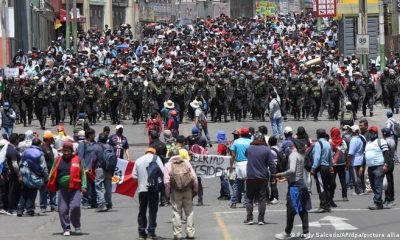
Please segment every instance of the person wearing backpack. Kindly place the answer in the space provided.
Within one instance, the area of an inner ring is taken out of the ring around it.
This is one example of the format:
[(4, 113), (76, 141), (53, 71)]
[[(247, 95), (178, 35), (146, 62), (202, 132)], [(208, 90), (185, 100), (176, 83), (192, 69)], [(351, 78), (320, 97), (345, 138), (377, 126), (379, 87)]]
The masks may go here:
[(210, 136), (208, 130), (208, 123), (206, 114), (203, 111), (201, 107), (201, 102), (196, 100), (194, 100), (194, 101), (190, 103), (190, 105), (194, 110), (194, 125), (199, 129), (200, 133), (203, 131), (206, 138), (209, 146), (212, 147)]
[[(148, 169), (152, 162), (155, 163), (159, 170), (165, 175), (165, 169), (160, 157), (156, 156), (156, 149), (150, 147), (146, 150), (145, 155), (138, 158), (135, 162), (133, 173), (133, 178), (138, 180), (138, 191), (139, 204), (138, 223), (138, 227), (139, 239), (144, 240), (148, 237), (152, 239), (157, 239), (156, 230), (157, 223), (156, 223), (158, 208), (159, 198), (159, 194), (160, 190), (153, 187), (153, 184), (150, 184), (149, 179), (150, 181)], [(147, 217), (147, 208), (149, 213), (148, 219)]]
[(245, 154), (247, 157), (247, 164), (246, 171), (247, 175), (246, 182), (246, 194), (248, 201), (246, 206), (247, 214), (244, 224), (249, 225), (254, 224), (253, 219), (253, 204), (256, 200), (258, 203), (258, 219), (257, 221), (258, 225), (265, 225), (265, 220), (264, 218), (265, 214), (266, 204), (268, 193), (268, 183), (270, 178), (270, 174), (276, 174), (276, 169), (273, 155), (270, 149), (266, 144), (264, 135), (260, 132), (256, 132), (252, 143), (246, 150)]
[(114, 150), (111, 145), (107, 144), (108, 138), (107, 134), (101, 133), (98, 140), (99, 140), (98, 144), (102, 150), (102, 157), (97, 164), (95, 180), (95, 187), (97, 198), (97, 212), (104, 212), (110, 210), (112, 207), (112, 179), (118, 160)]
[[(368, 174), (371, 185), (374, 195), (373, 200), (374, 204), (368, 207), (371, 210), (378, 210), (384, 208), (382, 197), (383, 187), (383, 182), (384, 176), (388, 171), (389, 168), (392, 163), (390, 160), (389, 151), (388, 145), (385, 139), (379, 139), (378, 134), (378, 127), (372, 125), (369, 129), (369, 133), (370, 139), (367, 143), (365, 149), (365, 159), (364, 157), (365, 164), (368, 168)], [(385, 205), (386, 208), (390, 208), (391, 206)], [(361, 167), (360, 172), (364, 171)]]
[[(346, 142), (341, 136), (340, 129), (333, 127), (330, 133), (331, 136), (329, 141), (331, 145), (333, 153), (334, 153), (333, 158), (333, 167), (334, 173), (332, 176), (332, 182), (335, 183), (336, 181), (336, 177), (338, 174), (340, 182), (342, 193), (342, 198), (344, 202), (348, 201), (347, 194), (346, 178), (345, 174), (346, 164), (346, 160), (347, 146)], [(336, 183), (331, 190), (332, 200), (334, 197), (335, 190), (336, 188)]]
[[(271, 152), (274, 157), (274, 161), (276, 166), (277, 166), (279, 161), (287, 161), (287, 157), (280, 150), (277, 144), (278, 140), (275, 136), (271, 136), (268, 140), (268, 145), (270, 146)], [(270, 181), (270, 190), (269, 203), (274, 205), (279, 203), (279, 194), (277, 186), (277, 179), (272, 175), (271, 174)], [(278, 169), (277, 172), (279, 172)]]
[(331, 182), (331, 174), (333, 174), (332, 161), (333, 156), (330, 144), (327, 140), (327, 137), (325, 129), (317, 129), (316, 133), (318, 142), (314, 147), (312, 151), (313, 162), (311, 171), (311, 175), (316, 179), (317, 192), (319, 193), (320, 205), (319, 209), (317, 209), (317, 212), (330, 212), (332, 207), (336, 207), (336, 204), (333, 202), (331, 194), (332, 183)]
[(172, 135), (175, 139), (178, 135), (179, 137), (179, 126), (180, 122), (178, 118), (178, 115), (176, 110), (172, 110), (169, 112), (170, 116), (167, 121), (167, 124), (166, 128), (172, 132)]
[(38, 190), (48, 179), (48, 171), (45, 159), (44, 154), (40, 146), (41, 144), (41, 140), (37, 138), (32, 139), (32, 146), (28, 148), (22, 153), (20, 165), (20, 171), (23, 181), (21, 188), (21, 194), (19, 200), (17, 214), (18, 217), (22, 217), (25, 209), (26, 213), (30, 216), (35, 216), (35, 201), (37, 194)]
[(383, 204), (386, 206), (390, 206), (390, 207), (395, 205), (394, 200), (395, 200), (394, 189), (394, 179), (393, 175), (394, 169), (394, 160), (396, 155), (397, 157), (397, 154), (395, 150), (395, 144), (393, 139), (391, 133), (390, 129), (384, 127), (381, 131), (384, 139), (386, 140), (388, 146), (389, 152), (389, 163), (388, 170), (385, 176), (387, 180), (387, 188), (385, 192), (385, 199)]
[(354, 118), (353, 109), (352, 105), (350, 101), (347, 101), (345, 105), (345, 109), (346, 110), (342, 111), (340, 119), (340, 125), (342, 126), (346, 125), (353, 126), (354, 122)]
[(397, 153), (398, 136), (400, 135), (400, 123), (395, 120), (393, 116), (393, 112), (389, 110), (386, 114), (388, 119), (387, 118), (386, 124), (386, 128), (390, 129), (394, 139), (395, 143), (395, 149)]
[(170, 160), (165, 165), (164, 183), (166, 196), (170, 198), (170, 200), (173, 212), (173, 231), (174, 239), (183, 239), (182, 232), (182, 210), (184, 210), (186, 218), (186, 239), (194, 239), (195, 230), (194, 225), (194, 216), (192, 199), (198, 193), (198, 185), (197, 176), (190, 162), (185, 160), (180, 157), (179, 151), (177, 148), (173, 148), (169, 153)]
[(151, 132), (154, 131), (158, 133), (158, 135), (160, 135), (162, 131), (163, 127), (163, 125), (162, 121), (157, 112), (152, 112), (146, 121), (144, 132), (145, 136), (147, 134), (149, 138), (149, 144), (151, 144), (152, 143), (154, 139), (152, 137)]

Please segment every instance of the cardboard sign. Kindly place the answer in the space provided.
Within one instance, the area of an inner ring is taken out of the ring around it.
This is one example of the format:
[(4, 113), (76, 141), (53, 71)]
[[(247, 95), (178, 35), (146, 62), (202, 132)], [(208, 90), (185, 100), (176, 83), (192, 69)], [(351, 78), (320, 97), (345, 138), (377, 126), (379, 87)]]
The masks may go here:
[(200, 176), (207, 178), (218, 177), (222, 175), (225, 170), (229, 167), (230, 160), (231, 156), (213, 155), (198, 155), (196, 154), (192, 156), (191, 162), (194, 169), (197, 175)]

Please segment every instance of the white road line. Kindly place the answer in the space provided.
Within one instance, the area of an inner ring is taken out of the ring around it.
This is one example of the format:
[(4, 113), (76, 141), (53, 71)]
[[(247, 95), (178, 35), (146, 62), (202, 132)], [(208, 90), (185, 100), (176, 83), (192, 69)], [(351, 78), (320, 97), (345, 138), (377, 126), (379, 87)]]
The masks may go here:
[[(339, 209), (334, 209), (330, 212), (338, 212), (355, 211), (371, 211), (371, 210), (367, 208), (351, 209), (343, 209), (337, 208)], [(226, 214), (245, 213), (247, 212), (244, 210), (242, 211), (221, 211), (217, 213)], [(268, 210), (267, 208), (266, 213), (271, 212), (286, 212), (286, 209), (274, 209)], [(400, 208), (392, 208), (390, 209), (385, 209), (381, 211), (390, 210), (400, 210)], [(255, 212), (257, 212), (256, 210)]]

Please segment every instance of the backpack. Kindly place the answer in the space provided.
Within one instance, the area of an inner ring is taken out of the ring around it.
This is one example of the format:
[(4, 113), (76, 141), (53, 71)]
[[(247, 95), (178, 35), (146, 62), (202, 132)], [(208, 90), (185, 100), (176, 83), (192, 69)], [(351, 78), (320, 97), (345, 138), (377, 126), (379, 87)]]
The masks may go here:
[(185, 160), (181, 159), (175, 159), (173, 160), (172, 161), (171, 182), (171, 183), (174, 188), (175, 189), (179, 191), (184, 191), (191, 187), (192, 185), (192, 179), (190, 169), (185, 162)]
[(342, 120), (347, 122), (352, 121), (353, 121), (353, 112), (349, 110), (347, 110), (343, 113), (343, 117)]
[(163, 177), (164, 179), (163, 173), (158, 164), (157, 163), (157, 155), (153, 155), (153, 158), (149, 165), (146, 169), (147, 169), (148, 177), (148, 182), (147, 187), (148, 185), (148, 190), (151, 190), (155, 192), (160, 192), (164, 190), (164, 186)]
[(275, 152), (277, 156), (277, 162), (276, 167), (277, 165), (277, 171), (278, 173), (286, 171), (288, 166), (288, 161), (286, 156), (283, 152), (278, 150), (274, 148), (271, 148), (271, 150)]
[(393, 126), (392, 129), (394, 135), (399, 136), (400, 136), (400, 126), (399, 122), (396, 121), (392, 119), (389, 121), (391, 121)]
[(103, 153), (102, 164), (102, 168), (106, 171), (112, 173), (114, 173), (115, 170), (117, 165), (118, 160), (116, 155), (114, 151), (111, 147), (107, 147), (103, 146)]
[(207, 155), (208, 153), (208, 151), (203, 147), (198, 144), (194, 144), (190, 149), (190, 151), (192, 154)]
[(81, 131), (85, 129), (85, 120), (83, 119), (78, 119), (74, 127), (73, 132), (75, 136), (77, 136), (80, 130)]
[[(314, 161), (312, 151), (313, 153), (313, 148), (315, 147), (316, 143), (306, 149), (305, 154), (304, 167), (306, 171), (310, 172), (312, 168), (312, 167)], [(318, 141), (319, 145), (320, 143), (321, 151), (321, 158), (322, 156), (322, 151), (323, 147), (322, 142)]]

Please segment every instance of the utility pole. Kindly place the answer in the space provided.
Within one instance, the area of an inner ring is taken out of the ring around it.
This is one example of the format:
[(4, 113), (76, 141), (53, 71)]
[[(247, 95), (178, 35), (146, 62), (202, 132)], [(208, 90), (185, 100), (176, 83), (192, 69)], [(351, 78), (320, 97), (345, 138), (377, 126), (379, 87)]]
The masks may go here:
[(7, 15), (8, 0), (2, 0), (1, 7), (1, 24), (2, 42), (2, 62), (3, 68), (4, 70), (7, 66), (7, 21), (8, 13)]
[(69, 49), (70, 49), (70, 0), (66, 0), (66, 48)]
[(385, 51), (385, 38), (384, 19), (384, 1), (382, 0), (379, 3), (379, 40), (380, 48), (379, 46), (380, 54), (380, 65), (381, 71), (386, 66)]
[[(359, 2), (359, 6), (360, 10), (359, 17), (361, 25), (358, 31), (360, 35), (361, 34), (367, 34), (367, 1), (365, 0), (360, 0)], [(368, 56), (367, 54), (363, 54), (361, 57), (362, 69), (363, 72), (366, 72), (368, 69)]]
[(77, 53), (77, 0), (73, 0), (73, 42), (74, 52)]

